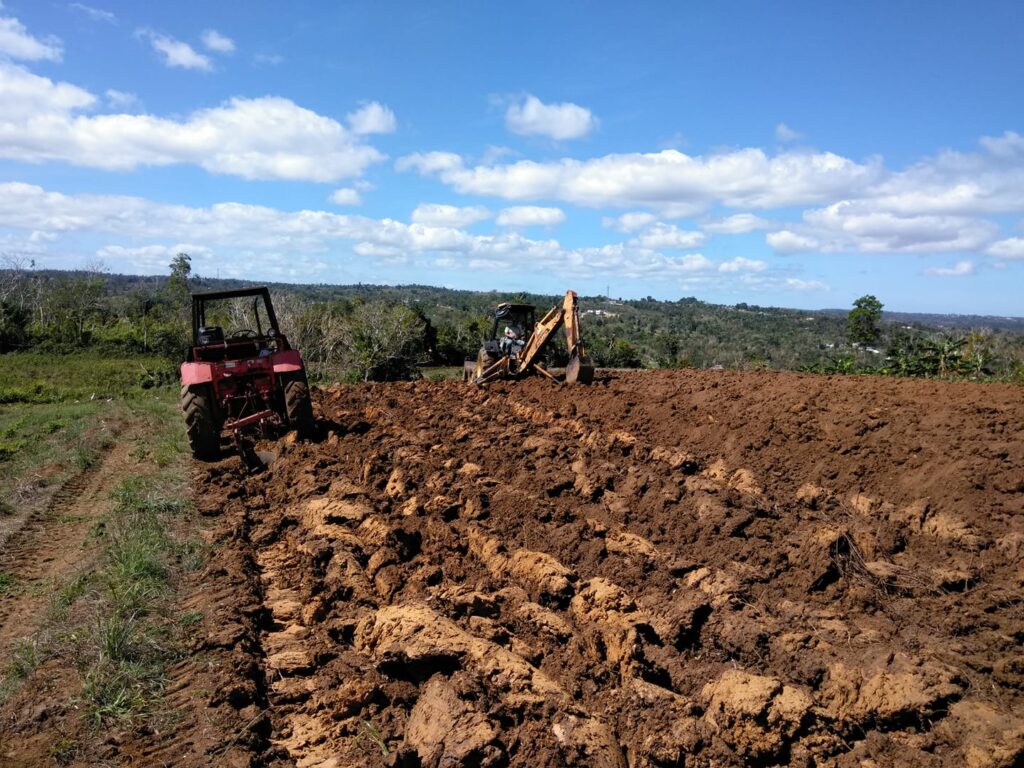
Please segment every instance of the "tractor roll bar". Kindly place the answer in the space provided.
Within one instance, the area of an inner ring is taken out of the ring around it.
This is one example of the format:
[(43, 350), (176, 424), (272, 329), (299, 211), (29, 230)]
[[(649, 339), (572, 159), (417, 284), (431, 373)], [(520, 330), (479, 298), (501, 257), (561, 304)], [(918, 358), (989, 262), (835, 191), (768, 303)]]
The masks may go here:
[(191, 293), (192, 303), (193, 329), (194, 333), (197, 329), (205, 324), (205, 311), (204, 302), (209, 301), (255, 296), (263, 298), (268, 317), (270, 327), (278, 334), (279, 329), (276, 317), (267, 287), (260, 286), (247, 288), (205, 292)]

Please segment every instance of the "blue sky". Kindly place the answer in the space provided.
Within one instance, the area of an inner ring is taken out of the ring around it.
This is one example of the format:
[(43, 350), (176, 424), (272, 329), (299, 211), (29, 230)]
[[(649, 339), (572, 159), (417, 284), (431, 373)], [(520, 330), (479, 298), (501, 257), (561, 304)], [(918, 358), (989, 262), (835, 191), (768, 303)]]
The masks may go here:
[(0, 257), (43, 267), (74, 268), (101, 262), (115, 272), (164, 273), (174, 252), (188, 251), (198, 274), (259, 281), (425, 283), (463, 288), (592, 293), (802, 307), (844, 307), (866, 292), (879, 296), (889, 309), (1020, 315), (1024, 270), (1024, 5), (1018, 2), (810, 2), (520, 3), (318, 2), (222, 4), (3, 0), (0, 26)]

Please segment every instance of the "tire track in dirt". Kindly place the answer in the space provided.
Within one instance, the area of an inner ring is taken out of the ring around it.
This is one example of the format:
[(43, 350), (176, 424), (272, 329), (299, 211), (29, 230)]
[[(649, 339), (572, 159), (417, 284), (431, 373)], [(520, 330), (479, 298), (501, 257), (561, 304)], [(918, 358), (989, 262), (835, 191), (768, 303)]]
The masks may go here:
[(45, 620), (53, 586), (71, 581), (88, 568), (94, 554), (88, 538), (94, 524), (111, 507), (110, 492), (121, 481), (130, 462), (130, 444), (118, 440), (90, 465), (65, 482), (53, 495), (44, 509), (32, 514), (25, 523), (8, 541), (0, 554), (0, 569), (14, 577), (16, 588), (0, 599), (0, 656), (6, 655), (16, 642), (33, 634)]

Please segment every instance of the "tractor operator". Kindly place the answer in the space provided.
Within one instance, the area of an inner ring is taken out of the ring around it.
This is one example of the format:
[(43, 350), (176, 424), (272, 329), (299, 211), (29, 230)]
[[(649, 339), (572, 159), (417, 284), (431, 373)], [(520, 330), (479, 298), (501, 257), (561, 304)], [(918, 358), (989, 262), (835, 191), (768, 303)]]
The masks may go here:
[(523, 332), (521, 328), (517, 325), (505, 326), (502, 338), (499, 343), (499, 347), (504, 354), (514, 358), (517, 358), (525, 346), (525, 342), (522, 338)]

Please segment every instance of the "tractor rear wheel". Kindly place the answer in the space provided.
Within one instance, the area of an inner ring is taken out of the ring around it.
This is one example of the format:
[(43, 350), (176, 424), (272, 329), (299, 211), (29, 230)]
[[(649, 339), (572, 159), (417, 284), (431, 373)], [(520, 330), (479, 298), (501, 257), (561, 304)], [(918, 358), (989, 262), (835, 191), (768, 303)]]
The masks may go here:
[(315, 424), (308, 384), (305, 376), (298, 376), (294, 378), (287, 378), (284, 383), (284, 399), (287, 419), (289, 423), (298, 433), (301, 438), (308, 438), (312, 436)]
[(218, 426), (213, 415), (211, 400), (208, 387), (197, 385), (181, 387), (181, 405), (185, 419), (188, 440), (193, 456), (197, 459), (208, 461), (216, 460), (220, 453), (220, 438)]

